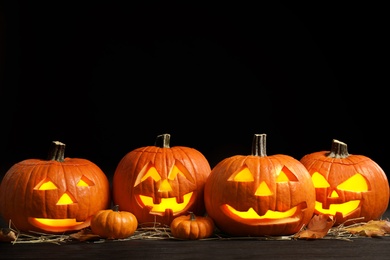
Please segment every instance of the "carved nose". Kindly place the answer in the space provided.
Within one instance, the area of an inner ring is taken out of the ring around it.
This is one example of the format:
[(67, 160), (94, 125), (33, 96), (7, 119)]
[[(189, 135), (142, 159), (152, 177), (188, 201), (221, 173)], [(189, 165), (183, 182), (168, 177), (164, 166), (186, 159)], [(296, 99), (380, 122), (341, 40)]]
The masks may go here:
[(72, 199), (71, 195), (66, 192), (66, 193), (63, 194), (58, 201), (56, 205), (68, 205), (74, 203), (74, 199)]

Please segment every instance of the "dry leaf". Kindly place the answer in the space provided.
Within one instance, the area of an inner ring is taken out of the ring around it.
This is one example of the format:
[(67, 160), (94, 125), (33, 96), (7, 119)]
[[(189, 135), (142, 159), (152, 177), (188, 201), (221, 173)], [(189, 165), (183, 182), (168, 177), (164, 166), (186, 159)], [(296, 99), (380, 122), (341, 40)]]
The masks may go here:
[(346, 227), (345, 230), (353, 234), (370, 237), (381, 236), (385, 236), (386, 234), (390, 234), (390, 222), (386, 220), (372, 220), (364, 224), (357, 226), (350, 227)]
[(11, 242), (16, 240), (16, 236), (15, 232), (8, 228), (1, 228), (0, 231), (0, 242)]
[(77, 240), (82, 241), (99, 240), (101, 238), (100, 236), (93, 233), (92, 232), (92, 231), (88, 229), (84, 229), (76, 233), (70, 234), (70, 237)]
[(314, 215), (310, 222), (308, 223), (307, 227), (294, 235), (294, 238), (305, 239), (317, 239), (325, 237), (332, 226), (333, 226), (334, 222), (333, 218), (330, 216), (320, 214), (322, 215)]

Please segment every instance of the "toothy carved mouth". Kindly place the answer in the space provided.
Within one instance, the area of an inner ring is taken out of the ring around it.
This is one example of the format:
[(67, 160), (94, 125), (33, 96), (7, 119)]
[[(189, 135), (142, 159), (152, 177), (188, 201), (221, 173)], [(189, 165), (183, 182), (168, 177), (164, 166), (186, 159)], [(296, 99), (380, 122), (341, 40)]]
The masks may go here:
[(329, 209), (324, 209), (321, 202), (316, 201), (315, 204), (315, 210), (316, 210), (321, 213), (324, 214), (336, 215), (337, 212), (341, 213), (344, 216), (352, 212), (358, 208), (360, 204), (360, 201), (358, 200), (355, 200), (351, 201), (339, 204), (330, 204)]
[(223, 213), (236, 221), (240, 222), (244, 221), (249, 223), (253, 221), (253, 224), (259, 224), (262, 220), (266, 220), (268, 224), (270, 220), (276, 222), (280, 221), (284, 223), (293, 222), (298, 221), (300, 214), (303, 209), (307, 208), (306, 203), (302, 203), (286, 211), (278, 211), (268, 210), (264, 215), (260, 216), (253, 208), (249, 208), (249, 210), (245, 211), (239, 211), (227, 204), (221, 206)]
[(142, 203), (146, 206), (151, 207), (150, 213), (161, 213), (166, 211), (166, 209), (170, 209), (174, 212), (180, 212), (184, 210), (187, 206), (191, 199), (193, 194), (193, 192), (191, 192), (186, 194), (183, 197), (183, 201), (182, 203), (178, 203), (175, 197), (171, 198), (162, 198), (160, 203), (159, 204), (155, 204), (153, 203), (153, 199), (152, 197), (140, 195), (139, 197)]

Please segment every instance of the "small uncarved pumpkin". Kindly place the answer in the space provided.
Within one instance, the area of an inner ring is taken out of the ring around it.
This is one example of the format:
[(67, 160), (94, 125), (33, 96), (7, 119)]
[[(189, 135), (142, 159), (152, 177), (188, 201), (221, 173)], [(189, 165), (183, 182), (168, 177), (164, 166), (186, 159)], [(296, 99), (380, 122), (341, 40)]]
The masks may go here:
[(359, 222), (365, 222), (380, 218), (387, 208), (389, 203), (389, 185), (387, 177), (382, 168), (375, 162), (367, 156), (350, 154), (348, 153), (347, 144), (333, 138), (331, 151), (321, 151), (308, 154), (301, 158), (301, 163), (308, 169), (315, 187), (316, 195), (315, 214), (322, 214), (334, 216), (335, 221), (334, 225), (348, 225)]
[(182, 239), (195, 240), (207, 238), (213, 235), (215, 226), (213, 220), (209, 217), (197, 216), (192, 212), (188, 215), (183, 215), (178, 217), (173, 220), (170, 226), (171, 232), (174, 237)]
[(119, 211), (119, 206), (115, 205), (112, 209), (101, 210), (94, 215), (91, 221), (90, 227), (93, 233), (103, 238), (110, 239), (123, 239), (128, 237), (134, 234), (138, 226), (138, 222), (134, 214), (130, 212), (124, 211)]

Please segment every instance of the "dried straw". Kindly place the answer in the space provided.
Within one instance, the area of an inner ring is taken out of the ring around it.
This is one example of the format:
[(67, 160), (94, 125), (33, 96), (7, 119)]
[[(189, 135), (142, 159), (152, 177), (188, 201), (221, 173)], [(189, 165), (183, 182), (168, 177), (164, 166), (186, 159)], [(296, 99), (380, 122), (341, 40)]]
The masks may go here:
[[(96, 239), (96, 235), (93, 239), (77, 239), (81, 241), (90, 240), (95, 240), (94, 243), (103, 243), (109, 241), (118, 241), (141, 240), (147, 239), (148, 240), (166, 240), (170, 239), (177, 240), (181, 240), (183, 239), (176, 238), (171, 234), (170, 227), (159, 223), (156, 222), (152, 223), (145, 223), (139, 226), (133, 235), (124, 239)], [(24, 243), (49, 243), (60, 244), (75, 240), (75, 236), (71, 234), (49, 234), (37, 232), (31, 232), (27, 233), (21, 232), (19, 230), (11, 228), (11, 221), (8, 229), (16, 233), (16, 239), (12, 242), (13, 244)], [(274, 236), (252, 237), (232, 237), (225, 234), (216, 229), (213, 236), (208, 238), (200, 239), (198, 240), (295, 240), (294, 235), (288, 236)], [(329, 230), (326, 236), (321, 239), (333, 239), (351, 241), (356, 238), (364, 238), (364, 236), (360, 236), (356, 234), (352, 234), (345, 228), (346, 222), (338, 226), (333, 227)], [(361, 221), (360, 223), (348, 225), (348, 228), (367, 224)], [(348, 221), (355, 221), (361, 219), (352, 219)], [(90, 235), (92, 231), (84, 232)]]

